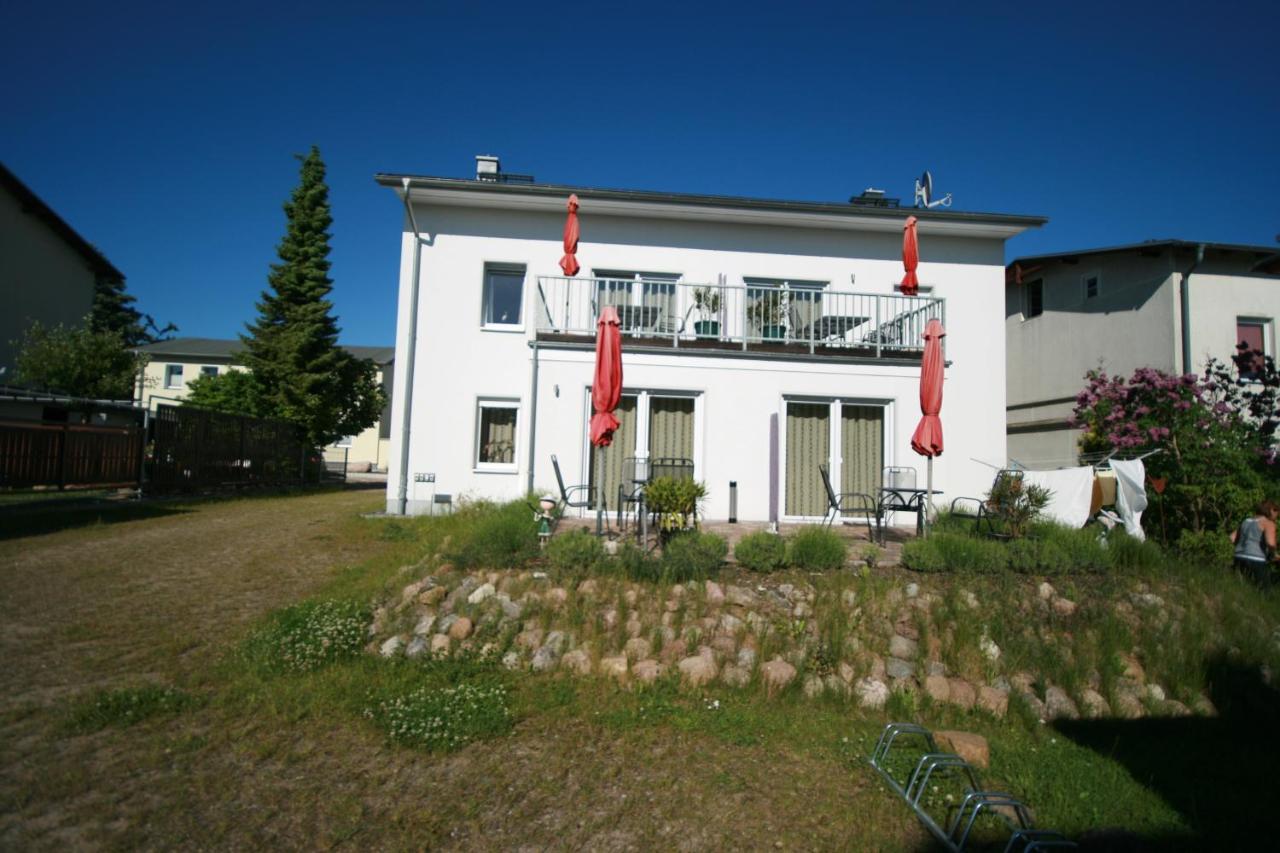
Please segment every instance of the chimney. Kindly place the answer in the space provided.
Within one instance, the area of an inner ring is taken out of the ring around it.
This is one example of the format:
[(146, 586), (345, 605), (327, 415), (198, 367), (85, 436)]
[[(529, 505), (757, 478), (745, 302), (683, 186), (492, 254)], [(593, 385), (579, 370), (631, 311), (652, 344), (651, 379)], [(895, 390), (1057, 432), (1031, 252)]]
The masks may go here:
[(476, 180), (494, 182), (498, 180), (498, 175), (500, 171), (500, 161), (498, 156), (490, 155), (476, 155)]

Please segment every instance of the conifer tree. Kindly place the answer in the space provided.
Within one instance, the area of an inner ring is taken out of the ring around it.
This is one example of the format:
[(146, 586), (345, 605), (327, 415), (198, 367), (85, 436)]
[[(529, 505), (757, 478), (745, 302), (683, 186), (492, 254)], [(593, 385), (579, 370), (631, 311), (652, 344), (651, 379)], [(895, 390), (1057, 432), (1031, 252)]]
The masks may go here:
[(259, 316), (241, 337), (245, 347), (239, 361), (252, 372), (260, 395), (258, 411), (299, 424), (309, 442), (316, 448), (375, 424), (383, 404), (382, 393), (375, 380), (376, 366), (370, 361), (357, 359), (337, 344), (339, 329), (328, 297), (334, 284), (329, 276), (330, 228), (332, 224), (324, 166), (318, 148), (313, 146), (307, 157), (297, 156), (301, 162), (300, 181), (285, 206), (287, 230), (277, 249), (280, 262), (272, 265), (268, 280), (270, 287), (257, 303)]

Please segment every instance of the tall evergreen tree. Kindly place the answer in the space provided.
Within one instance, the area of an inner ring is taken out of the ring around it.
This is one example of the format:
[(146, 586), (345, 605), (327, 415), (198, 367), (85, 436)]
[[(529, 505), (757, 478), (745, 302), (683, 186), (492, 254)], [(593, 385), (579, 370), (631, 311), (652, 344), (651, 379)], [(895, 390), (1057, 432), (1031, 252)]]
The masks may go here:
[(163, 340), (165, 336), (178, 329), (174, 324), (168, 323), (163, 327), (159, 326), (151, 315), (142, 313), (134, 307), (135, 297), (127, 293), (125, 282), (122, 278), (99, 276), (95, 283), (93, 304), (89, 319), (89, 328), (96, 333), (107, 332), (119, 335), (127, 346), (134, 347)]
[(248, 326), (240, 362), (252, 372), (260, 393), (258, 410), (298, 424), (314, 447), (325, 445), (344, 435), (355, 434), (376, 422), (383, 404), (382, 393), (375, 380), (376, 366), (370, 361), (357, 359), (337, 345), (339, 329), (328, 297), (334, 284), (329, 276), (330, 228), (332, 224), (324, 164), (315, 145), (306, 157), (297, 156), (301, 162), (300, 181), (286, 205), (287, 230), (277, 249), (280, 262), (272, 265), (268, 280), (270, 287), (257, 303), (259, 318)]

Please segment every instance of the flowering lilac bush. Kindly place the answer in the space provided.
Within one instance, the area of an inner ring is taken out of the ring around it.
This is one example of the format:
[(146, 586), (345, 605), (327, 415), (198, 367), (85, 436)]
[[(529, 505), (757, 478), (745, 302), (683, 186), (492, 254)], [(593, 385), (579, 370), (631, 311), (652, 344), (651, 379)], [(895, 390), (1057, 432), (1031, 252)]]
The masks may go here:
[(1277, 471), (1272, 437), (1253, 414), (1237, 372), (1211, 359), (1203, 377), (1193, 374), (1175, 375), (1149, 368), (1140, 368), (1128, 379), (1095, 370), (1086, 375), (1087, 386), (1077, 395), (1072, 424), (1083, 428), (1081, 452), (1114, 451), (1123, 458), (1159, 448), (1160, 453), (1146, 458), (1149, 487), (1157, 481), (1167, 484), (1163, 495), (1149, 494), (1151, 506), (1142, 520), (1149, 531), (1164, 538), (1176, 538), (1179, 531), (1225, 530), (1241, 519), (1264, 494), (1274, 490)]

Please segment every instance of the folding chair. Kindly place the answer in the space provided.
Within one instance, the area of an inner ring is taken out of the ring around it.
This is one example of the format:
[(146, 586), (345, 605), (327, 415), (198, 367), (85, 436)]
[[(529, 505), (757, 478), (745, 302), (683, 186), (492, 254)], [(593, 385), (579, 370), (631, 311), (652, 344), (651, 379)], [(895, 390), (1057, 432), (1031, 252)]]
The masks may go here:
[[(560, 515), (565, 508), (592, 509), (596, 508), (595, 493), (595, 488), (589, 484), (578, 485), (566, 487), (556, 455), (552, 454), (551, 459), (560, 494)], [(580, 497), (574, 498), (575, 493), (585, 493), (585, 499)]]
[[(867, 526), (869, 539), (874, 541), (881, 524), (877, 503), (872, 497), (864, 493), (851, 492), (847, 493), (836, 493), (831, 482), (827, 466), (820, 464), (819, 469), (828, 500), (828, 508), (824, 520), (824, 526), (828, 527), (839, 517), (842, 523), (856, 523), (856, 516), (860, 513)], [(846, 519), (845, 514), (854, 514), (855, 518)], [(875, 528), (871, 527), (874, 519)]]

